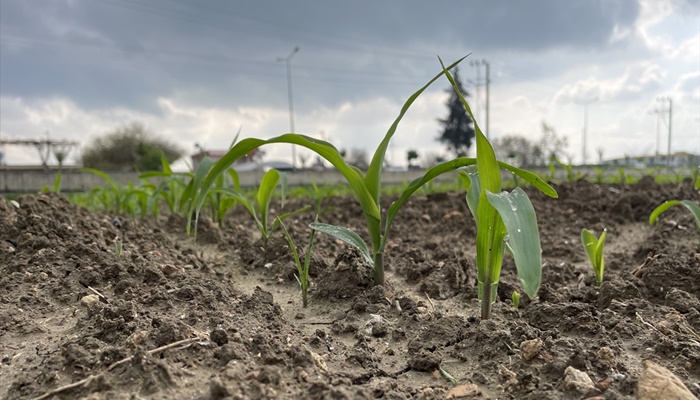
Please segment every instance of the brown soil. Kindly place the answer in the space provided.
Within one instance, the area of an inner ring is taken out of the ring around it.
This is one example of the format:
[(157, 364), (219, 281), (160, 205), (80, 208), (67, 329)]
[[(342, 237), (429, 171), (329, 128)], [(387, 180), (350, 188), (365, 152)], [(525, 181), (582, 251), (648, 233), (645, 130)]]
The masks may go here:
[[(512, 307), (510, 296), (519, 287), (512, 260), (506, 257), (493, 319), (481, 322), (476, 298), (475, 227), (461, 193), (415, 196), (397, 216), (386, 251), (387, 285), (374, 288), (371, 270), (357, 253), (329, 236), (318, 234), (313, 260), (309, 308), (303, 309), (290, 252), (278, 231), (267, 245), (262, 244), (250, 218), (240, 208), (230, 215), (223, 230), (207, 221), (200, 226), (201, 242), (196, 245), (182, 233), (183, 220), (173, 217), (158, 222), (121, 219), (125, 245), (119, 258), (114, 249), (120, 233), (112, 217), (78, 208), (54, 193), (18, 198), (19, 208), (0, 200), (0, 396), (5, 399), (31, 399), (72, 383), (78, 383), (51, 396), (63, 399), (442, 399), (453, 386), (437, 369), (446, 371), (460, 384), (474, 384), (471, 399), (573, 399), (597, 396), (607, 399), (634, 399), (643, 360), (650, 359), (672, 370), (696, 396), (700, 394), (700, 246), (694, 222), (684, 208), (672, 209), (653, 227), (646, 223), (650, 211), (665, 199), (699, 199), (690, 182), (675, 186), (659, 186), (648, 178), (633, 186), (598, 185), (582, 182), (556, 186), (561, 198), (554, 200), (529, 190), (539, 218), (544, 260), (543, 285), (537, 299), (522, 298), (519, 310)], [(579, 241), (580, 229), (608, 230), (605, 284), (597, 289)], [(342, 224), (364, 234), (360, 207), (352, 199), (335, 198), (324, 222)], [(583, 393), (565, 387), (564, 372), (569, 365), (587, 374), (596, 385)], [(306, 245), (312, 215), (308, 213), (286, 223), (298, 245)], [(179, 345), (156, 352), (150, 350), (181, 341)], [(285, 211), (304, 203), (296, 199)]]

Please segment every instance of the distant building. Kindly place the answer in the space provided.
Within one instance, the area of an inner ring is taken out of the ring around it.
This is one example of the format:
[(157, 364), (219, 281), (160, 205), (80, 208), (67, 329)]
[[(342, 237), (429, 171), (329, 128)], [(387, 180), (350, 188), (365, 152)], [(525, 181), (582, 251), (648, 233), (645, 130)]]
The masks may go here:
[(678, 152), (671, 154), (670, 159), (665, 155), (631, 156), (603, 161), (601, 165), (622, 166), (630, 166), (639, 168), (663, 166), (680, 167), (698, 167), (700, 164), (700, 155), (684, 152)]

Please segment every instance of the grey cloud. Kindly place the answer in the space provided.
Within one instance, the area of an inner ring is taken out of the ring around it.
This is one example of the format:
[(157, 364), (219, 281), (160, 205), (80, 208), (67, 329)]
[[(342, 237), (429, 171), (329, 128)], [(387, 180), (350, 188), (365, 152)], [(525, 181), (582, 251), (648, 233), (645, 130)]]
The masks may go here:
[[(170, 0), (117, 0), (85, 1), (46, 0), (40, 4), (18, 0), (2, 0), (2, 51), (6, 56), (0, 58), (0, 76), (5, 94), (35, 97), (64, 94), (88, 109), (121, 106), (155, 110), (156, 96), (181, 97), (201, 105), (265, 105), (277, 107), (286, 106), (286, 76), (283, 64), (274, 60), (287, 55), (296, 44), (303, 48), (293, 61), (295, 96), (299, 109), (397, 92), (406, 97), (440, 70), (434, 55), (440, 53), (447, 62), (469, 51), (531, 54), (553, 49), (606, 49), (614, 28), (631, 26), (639, 9), (635, 0), (598, 0), (569, 2), (546, 0), (508, 2), (474, 1), (381, 1), (325, 2), (320, 0), (235, 2), (212, 0), (194, 5)], [(25, 45), (27, 49), (9, 51), (10, 45)]]

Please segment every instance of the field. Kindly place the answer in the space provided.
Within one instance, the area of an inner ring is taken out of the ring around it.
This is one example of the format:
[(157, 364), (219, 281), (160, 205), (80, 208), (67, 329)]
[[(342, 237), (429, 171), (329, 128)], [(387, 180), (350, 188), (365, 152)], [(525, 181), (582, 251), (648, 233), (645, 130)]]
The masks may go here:
[[(228, 212), (222, 229), (204, 216), (198, 227), (198, 243), (184, 233), (185, 220), (176, 214), (142, 218), (121, 217), (121, 230), (114, 226), (113, 214), (86, 210), (53, 192), (16, 198), (19, 208), (8, 201), (0, 202), (0, 395), (4, 399), (51, 398), (128, 399), (428, 399), (457, 398), (490, 399), (643, 399), (643, 362), (647, 359), (670, 370), (695, 396), (700, 396), (700, 239), (691, 214), (681, 207), (670, 208), (655, 225), (647, 224), (650, 212), (666, 199), (699, 199), (692, 182), (660, 185), (649, 177), (631, 185), (590, 183), (582, 180), (554, 185), (560, 198), (550, 198), (526, 186), (537, 214), (542, 245), (543, 278), (537, 298), (528, 299), (523, 292), (518, 309), (511, 302), (512, 292), (521, 291), (513, 259), (506, 255), (492, 318), (482, 321), (477, 297), (476, 228), (462, 192), (415, 194), (398, 213), (385, 249), (386, 284), (375, 287), (372, 269), (357, 251), (329, 235), (317, 234), (312, 257), (308, 308), (303, 308), (291, 250), (278, 229), (265, 245), (250, 215), (240, 205)], [(359, 202), (349, 196), (330, 197), (324, 222), (347, 226), (368, 240)], [(604, 283), (598, 288), (579, 238), (582, 227), (598, 233), (607, 228)], [(296, 244), (306, 244), (314, 214), (309, 210), (284, 220)], [(309, 204), (309, 199), (294, 197), (284, 207), (285, 212)], [(380, 206), (387, 209), (393, 199), (384, 195)], [(280, 203), (272, 202), (270, 214), (280, 212)]]

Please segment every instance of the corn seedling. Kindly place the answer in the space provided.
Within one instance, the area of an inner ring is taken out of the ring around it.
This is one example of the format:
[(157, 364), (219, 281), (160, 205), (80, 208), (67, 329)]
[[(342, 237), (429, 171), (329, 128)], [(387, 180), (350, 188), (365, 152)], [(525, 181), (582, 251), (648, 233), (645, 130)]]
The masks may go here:
[(168, 207), (169, 213), (176, 214), (180, 212), (180, 202), (185, 185), (185, 177), (189, 175), (190, 179), (194, 174), (181, 174), (173, 172), (165, 156), (161, 153), (161, 159), (162, 171), (148, 171), (139, 175), (140, 179), (158, 178), (163, 179), (153, 192), (153, 197), (160, 197), (164, 199)]
[[(305, 251), (303, 264), (292, 238), (282, 221), (278, 216), (277, 222), (281, 228), (287, 240), (293, 255), (295, 263), (297, 267), (297, 275), (296, 277), (302, 292), (302, 299), (303, 307), (306, 308), (308, 304), (308, 298), (309, 272), (312, 250), (316, 231), (312, 229), (311, 230), (309, 242)], [(319, 219), (317, 215), (316, 220)]]
[(599, 287), (602, 285), (604, 276), (604, 249), (607, 231), (604, 230), (598, 239), (593, 233), (586, 229), (582, 229), (581, 234), (581, 241), (589, 261), (593, 268), (596, 279), (596, 286)]
[[(505, 165), (497, 161), (492, 146), (480, 129), (469, 106), (459, 90), (452, 76), (446, 71), (446, 75), (473, 121), (476, 134), (477, 157), (475, 166), (459, 173), (467, 190), (466, 201), (477, 227), (477, 239), (478, 294), (482, 304), (481, 313), (482, 319), (490, 319), (492, 304), (495, 300), (504, 254), (507, 250), (514, 259), (519, 279), (526, 294), (531, 298), (535, 296), (541, 284), (541, 248), (535, 211), (526, 193), (519, 186), (510, 192), (502, 192), (502, 185), (500, 167)], [(554, 189), (530, 172), (510, 166), (509, 170), (532, 184), (546, 195), (556, 198), (557, 194)]]
[(515, 309), (519, 308), (520, 293), (516, 291), (513, 291), (511, 296), (511, 300), (513, 305)]
[(115, 254), (118, 259), (121, 255), (123, 251), (123, 236), (122, 225), (121, 220), (117, 217), (116, 216), (113, 220), (113, 225), (119, 230), (119, 234), (118, 235), (115, 239)]
[[(346, 163), (339, 151), (331, 143), (299, 134), (286, 134), (267, 140), (253, 138), (243, 139), (230, 149), (211, 169), (205, 178), (194, 186), (193, 212), (198, 213), (206, 198), (206, 193), (217, 177), (227, 169), (237, 160), (256, 148), (272, 143), (286, 143), (301, 146), (314, 152), (334, 166), (343, 175), (362, 208), (372, 248), (364, 242), (358, 234), (346, 228), (318, 223), (310, 224), (313, 229), (329, 234), (359, 249), (363, 256), (367, 259), (374, 270), (375, 283), (384, 284), (384, 250), (393, 220), (399, 210), (413, 193), (435, 177), (458, 168), (477, 163), (477, 159), (461, 158), (439, 164), (427, 170), (423, 176), (413, 181), (391, 205), (383, 217), (380, 210), (381, 174), (387, 149), (400, 121), (418, 96), (447, 71), (458, 64), (462, 58), (438, 74), (408, 99), (375, 151), (366, 173)], [(537, 175), (526, 173), (534, 185), (546, 186)], [(511, 166), (500, 164), (512, 171), (523, 171)]]
[(42, 193), (45, 193), (51, 191), (51, 192), (60, 193), (61, 189), (61, 184), (62, 174), (60, 170), (57, 172), (55, 176), (54, 182), (52, 186), (44, 186), (41, 190)]
[(101, 188), (100, 199), (105, 207), (105, 211), (112, 211), (118, 214), (126, 213), (128, 211), (126, 206), (129, 187), (123, 187), (118, 184), (107, 174), (99, 170), (91, 168), (84, 168), (79, 170), (97, 175), (104, 179), (108, 183), (106, 187)]
[(570, 183), (575, 181), (579, 179), (581, 177), (581, 173), (577, 171), (574, 171), (573, 165), (571, 162), (567, 163), (564, 163), (559, 160), (555, 157), (553, 161), (566, 171), (566, 181)]
[(593, 166), (592, 169), (593, 169), (595, 173), (595, 177), (594, 181), (596, 184), (600, 184), (604, 183), (604, 179), (605, 169)]
[(280, 184), (281, 188), (281, 207), (284, 207), (286, 195), (286, 175), (274, 169), (270, 169), (263, 177), (258, 188), (254, 202), (234, 189), (226, 188), (215, 188), (211, 189), (210, 194), (224, 194), (241, 203), (252, 216), (260, 232), (264, 244), (266, 245), (272, 233), (280, 226), (279, 223), (289, 217), (308, 210), (311, 206), (307, 206), (300, 209), (283, 214), (274, 219), (274, 223), (270, 224), (269, 207), (276, 187)]

